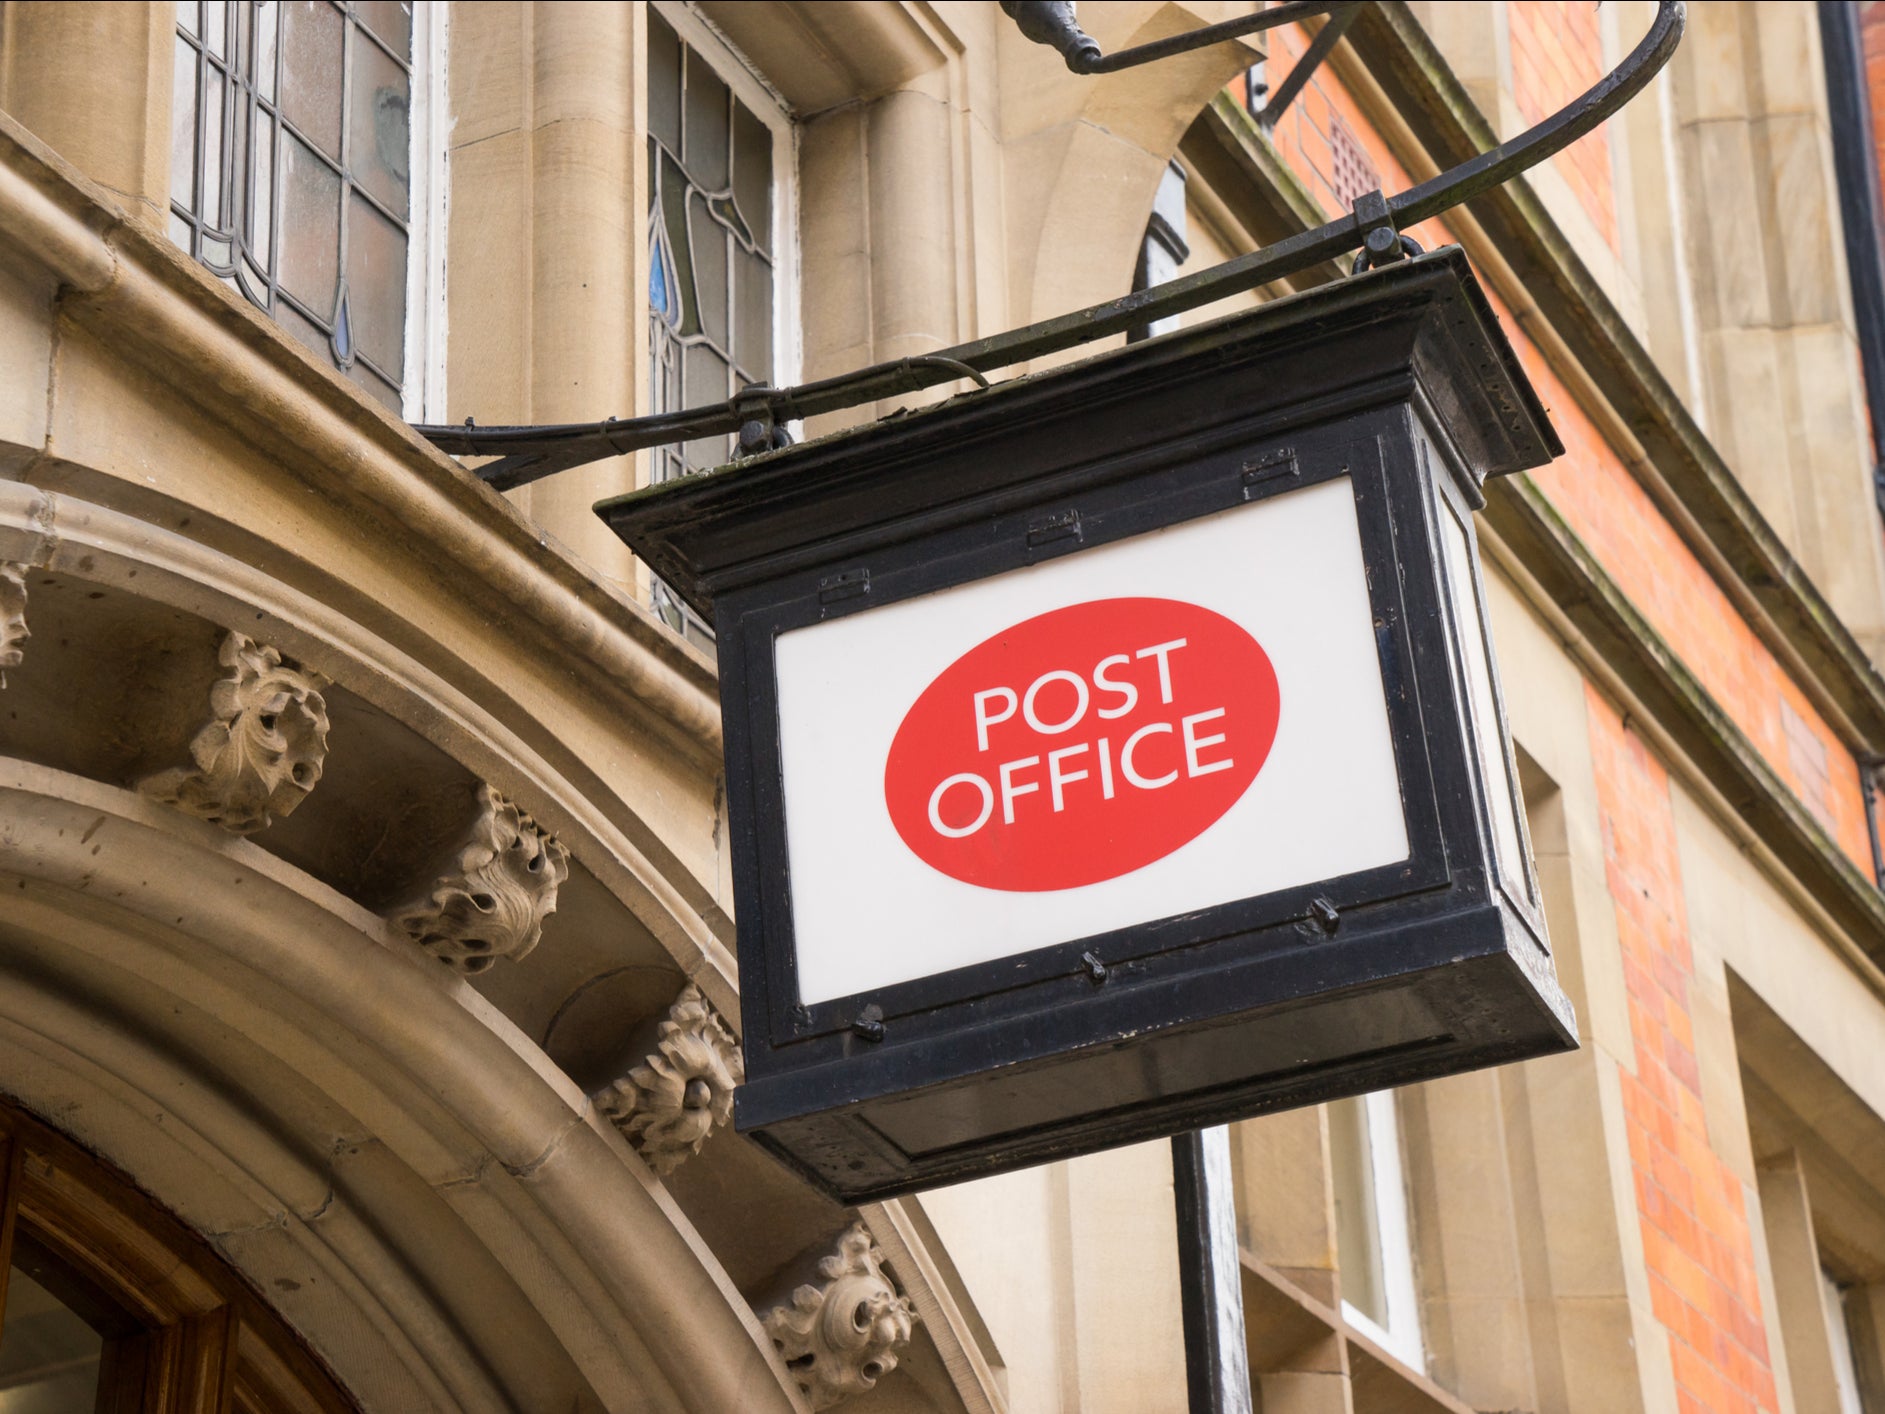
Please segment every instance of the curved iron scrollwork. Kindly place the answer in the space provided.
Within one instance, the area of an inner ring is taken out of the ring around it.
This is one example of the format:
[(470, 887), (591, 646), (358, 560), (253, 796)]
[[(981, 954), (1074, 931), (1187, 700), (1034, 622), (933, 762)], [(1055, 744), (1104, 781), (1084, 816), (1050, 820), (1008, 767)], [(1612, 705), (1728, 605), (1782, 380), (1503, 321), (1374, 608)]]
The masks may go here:
[[(1400, 255), (1399, 232), (1486, 192), (1557, 153), (1598, 127), (1646, 86), (1671, 57), (1686, 27), (1685, 0), (1659, 0), (1657, 15), (1642, 40), (1615, 69), (1575, 101), (1525, 132), (1393, 197), (1367, 192), (1345, 216), (1207, 270), (1045, 321), (914, 358), (896, 360), (788, 388), (751, 388), (722, 403), (642, 417), (572, 425), (523, 427), (421, 426), (415, 430), (448, 453), (499, 458), (476, 469), (476, 475), (498, 490), (510, 489), (575, 466), (675, 441), (738, 432), (748, 422), (760, 421), (769, 427), (988, 372), (1094, 341), (1258, 287), (1364, 247), (1372, 264)], [(1292, 4), (1148, 45), (1089, 60), (1076, 40), (1068, 62), (1076, 72), (1099, 73), (1213, 43), (1288, 20), (1344, 8), (1336, 4)]]
[(1335, 4), (1299, 0), (1103, 56), (1098, 44), (1079, 27), (1071, 0), (999, 0), (1001, 9), (1013, 19), (1025, 37), (1059, 51), (1072, 73), (1101, 76), (1321, 14), (1354, 8), (1354, 0), (1336, 0)]

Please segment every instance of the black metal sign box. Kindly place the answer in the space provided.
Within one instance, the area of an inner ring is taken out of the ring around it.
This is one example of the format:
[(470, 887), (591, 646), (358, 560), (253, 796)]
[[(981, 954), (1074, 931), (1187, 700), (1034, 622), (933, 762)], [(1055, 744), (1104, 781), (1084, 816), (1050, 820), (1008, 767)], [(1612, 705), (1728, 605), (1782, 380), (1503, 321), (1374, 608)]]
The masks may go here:
[[(1260, 1113), (1573, 1048), (1574, 1020), (1554, 976), (1491, 656), (1471, 520), (1483, 478), (1544, 464), (1562, 448), (1461, 253), (1449, 248), (1070, 366), (605, 503), (597, 511), (718, 633), (748, 1083), (737, 1093), (736, 1124), (834, 1197), (861, 1202)], [(1179, 627), (1133, 636), (1132, 614)]]

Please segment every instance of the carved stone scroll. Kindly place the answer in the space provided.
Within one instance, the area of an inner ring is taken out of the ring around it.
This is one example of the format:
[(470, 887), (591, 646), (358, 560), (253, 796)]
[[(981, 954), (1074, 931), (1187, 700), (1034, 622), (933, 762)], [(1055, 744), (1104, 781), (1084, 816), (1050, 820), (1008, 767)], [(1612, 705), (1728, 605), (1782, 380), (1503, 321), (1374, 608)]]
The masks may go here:
[(329, 722), (320, 688), (327, 682), (321, 676), (285, 665), (278, 650), (231, 631), (220, 646), (219, 661), (229, 672), (210, 689), (210, 720), (197, 734), (189, 747), (193, 765), (156, 773), (137, 784), (142, 794), (240, 835), (252, 834), (293, 811), (312, 790), (322, 773)]
[(390, 914), (391, 921), (441, 961), (461, 973), (476, 974), (488, 969), (500, 957), (521, 958), (538, 944), (544, 919), (555, 910), (558, 888), (568, 875), (568, 850), (489, 785), (479, 785), (477, 815), (454, 854), (452, 865), (423, 896)]
[(27, 565), (10, 562), (0, 562), (0, 689), (5, 686), (5, 669), (21, 666), (24, 655), (23, 645), (30, 636), (25, 617), (27, 594), (25, 580)]
[(821, 1260), (818, 1268), (827, 1280), (821, 1285), (803, 1284), (793, 1293), (791, 1304), (775, 1308), (763, 1316), (762, 1324), (814, 1410), (828, 1409), (848, 1397), (869, 1390), (898, 1364), (897, 1353), (911, 1338), (917, 1316), (909, 1299), (899, 1294), (881, 1268), (882, 1256), (862, 1222), (856, 1222), (840, 1236), (836, 1253)]
[(594, 1096), (599, 1109), (626, 1135), (657, 1174), (667, 1176), (687, 1157), (698, 1153), (713, 1129), (730, 1121), (735, 1087), (744, 1080), (743, 1062), (736, 1040), (694, 983), (685, 987), (658, 1028), (657, 1049), (647, 1060)]

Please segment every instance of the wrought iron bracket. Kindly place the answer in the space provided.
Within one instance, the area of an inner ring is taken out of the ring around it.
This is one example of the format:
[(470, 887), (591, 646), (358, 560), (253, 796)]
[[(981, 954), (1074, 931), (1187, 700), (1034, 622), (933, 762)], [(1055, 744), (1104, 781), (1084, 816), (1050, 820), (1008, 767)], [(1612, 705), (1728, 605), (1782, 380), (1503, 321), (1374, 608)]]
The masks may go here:
[(1361, 11), (1360, 2), (1331, 7), (1328, 19), (1286, 77), (1269, 95), (1262, 107), (1252, 109), (1253, 118), (1267, 132), (1272, 128), (1310, 80)]
[[(919, 357), (901, 359), (782, 389), (749, 389), (726, 402), (642, 417), (573, 425), (508, 427), (420, 426), (414, 430), (449, 454), (498, 457), (473, 473), (498, 490), (512, 489), (566, 469), (645, 448), (741, 431), (763, 404), (774, 426), (969, 377), (986, 387), (986, 373), (1089, 343), (1265, 285), (1363, 247), (1365, 265), (1405, 250), (1399, 232), (1476, 197), (1546, 160), (1596, 128), (1644, 88), (1672, 56), (1686, 26), (1685, 0), (1661, 0), (1646, 35), (1614, 70), (1571, 104), (1519, 135), (1389, 199), (1370, 192), (1347, 215), (1200, 272), (1061, 316)], [(1291, 4), (1102, 58), (1098, 63), (1120, 67), (1219, 42), (1241, 33), (1345, 6), (1325, 4)], [(1394, 243), (1376, 255), (1368, 241), (1384, 232)]]
[(1063, 56), (1069, 70), (1080, 75), (1103, 75), (1238, 38), (1319, 14), (1353, 8), (1358, 0), (1339, 0), (1335, 3), (1314, 3), (1310, 0), (1298, 0), (1107, 55), (1077, 24), (1074, 5), (1067, 0), (1000, 0), (1000, 5), (1029, 40), (1052, 47)]

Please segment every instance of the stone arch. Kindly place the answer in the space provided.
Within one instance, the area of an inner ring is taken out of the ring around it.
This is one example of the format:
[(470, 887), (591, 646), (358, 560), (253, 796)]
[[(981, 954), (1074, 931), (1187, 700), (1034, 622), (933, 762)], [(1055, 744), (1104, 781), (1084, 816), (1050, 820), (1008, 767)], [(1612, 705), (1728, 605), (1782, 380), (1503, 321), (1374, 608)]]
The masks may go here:
[(0, 860), (7, 909), (0, 925), (0, 1065), (14, 1100), (133, 1176), (263, 1292), (368, 1409), (650, 1408), (706, 1411), (792, 1409), (755, 1320), (670, 1198), (568, 1079), (463, 981), (414, 953), (384, 922), (252, 844), (111, 786), (12, 760), (0, 776), (0, 836), (31, 842)]

